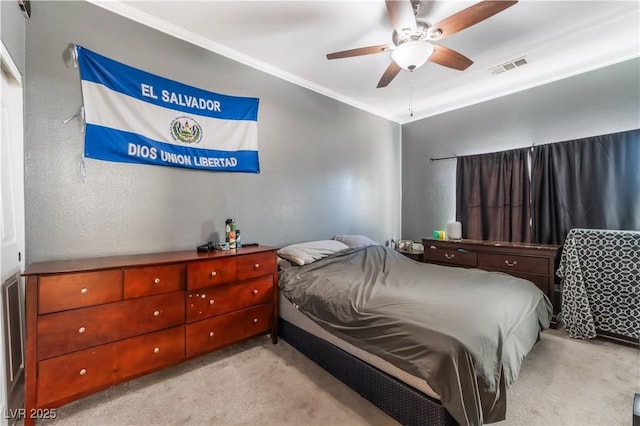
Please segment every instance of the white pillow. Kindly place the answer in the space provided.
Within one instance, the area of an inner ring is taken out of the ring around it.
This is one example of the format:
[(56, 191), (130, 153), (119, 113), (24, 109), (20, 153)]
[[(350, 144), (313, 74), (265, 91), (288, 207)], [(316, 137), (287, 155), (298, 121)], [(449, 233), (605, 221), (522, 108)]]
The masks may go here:
[(377, 242), (372, 240), (368, 237), (363, 235), (336, 235), (332, 238), (345, 244), (351, 248), (356, 248), (365, 247), (373, 245), (381, 245)]
[(347, 245), (339, 241), (333, 240), (321, 240), (317, 241), (294, 244), (281, 248), (277, 252), (279, 256), (297, 265), (303, 265), (312, 263), (318, 260), (335, 253), (349, 248)]

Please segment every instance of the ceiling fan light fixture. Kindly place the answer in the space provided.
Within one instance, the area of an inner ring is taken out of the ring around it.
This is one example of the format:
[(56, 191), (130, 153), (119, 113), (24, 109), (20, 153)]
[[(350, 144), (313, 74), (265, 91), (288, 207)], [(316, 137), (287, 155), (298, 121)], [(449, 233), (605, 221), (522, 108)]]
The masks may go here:
[(392, 53), (392, 58), (397, 65), (406, 70), (412, 71), (423, 65), (430, 57), (434, 50), (434, 46), (428, 42), (417, 40), (410, 40), (401, 44), (394, 49)]

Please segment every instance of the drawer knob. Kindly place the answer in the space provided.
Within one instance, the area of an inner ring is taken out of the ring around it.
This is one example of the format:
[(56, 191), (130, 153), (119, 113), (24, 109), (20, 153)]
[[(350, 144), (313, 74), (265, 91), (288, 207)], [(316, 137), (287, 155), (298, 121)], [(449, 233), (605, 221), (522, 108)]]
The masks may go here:
[(453, 259), (455, 256), (455, 254), (451, 254), (445, 253), (445, 258), (449, 259)]
[(154, 281), (155, 284), (159, 284), (160, 282), (160, 278), (155, 278)]
[(256, 269), (260, 268), (260, 264), (259, 263), (255, 263), (257, 264), (254, 264), (254, 269)]
[(210, 337), (213, 337), (215, 333), (212, 331), (210, 331), (209, 334)]
[(159, 347), (155, 347), (153, 351), (155, 353), (159, 353), (160, 350)]
[(430, 249), (432, 249), (436, 250), (438, 248), (436, 246), (432, 245), (430, 245)]
[(255, 295), (258, 294), (258, 290), (256, 289), (255, 289), (251, 292)]
[(87, 372), (87, 370), (83, 368), (83, 369), (80, 370), (79, 374), (82, 376), (86, 374)]
[(81, 294), (86, 294), (88, 290), (86, 287), (84, 287), (80, 290)]
[(84, 333), (86, 330), (87, 329), (83, 326), (79, 328), (78, 331), (80, 333)]
[(505, 260), (505, 264), (509, 267), (513, 267), (517, 265), (517, 261), (514, 260), (511, 264), (508, 260)]
[(209, 302), (210, 305), (213, 305), (215, 303), (214, 299), (211, 299)]
[(211, 273), (211, 277), (215, 277), (217, 274), (217, 272), (216, 271), (212, 271)]
[(254, 318), (253, 321), (254, 324), (258, 323), (258, 319), (256, 318)]
[(158, 317), (160, 315), (160, 311), (157, 310), (153, 312), (153, 316)]

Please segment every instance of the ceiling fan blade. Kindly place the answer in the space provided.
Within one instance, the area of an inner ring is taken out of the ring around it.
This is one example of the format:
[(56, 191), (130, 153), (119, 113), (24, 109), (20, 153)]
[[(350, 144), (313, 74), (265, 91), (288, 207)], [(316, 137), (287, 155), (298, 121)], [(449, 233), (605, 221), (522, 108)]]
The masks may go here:
[(505, 0), (491, 1), (487, 0), (475, 4), (452, 15), (430, 28), (429, 33), (433, 35), (432, 40), (441, 40), (449, 36), (474, 25), (516, 4), (518, 0)]
[(395, 77), (401, 70), (401, 67), (396, 64), (393, 60), (386, 70), (378, 83), (377, 88), (386, 87)]
[(327, 59), (335, 59), (366, 55), (371, 54), (381, 53), (390, 50), (391, 46), (389, 45), (375, 45), (377, 46), (372, 46), (347, 50), (331, 53), (326, 55)]
[(440, 65), (462, 71), (469, 67), (473, 63), (470, 59), (459, 53), (447, 47), (434, 45), (434, 51), (429, 58), (430, 61)]
[(414, 13), (410, 0), (385, 0), (386, 5), (391, 22), (397, 33), (402, 34), (406, 32), (413, 33), (417, 27), (416, 19)]

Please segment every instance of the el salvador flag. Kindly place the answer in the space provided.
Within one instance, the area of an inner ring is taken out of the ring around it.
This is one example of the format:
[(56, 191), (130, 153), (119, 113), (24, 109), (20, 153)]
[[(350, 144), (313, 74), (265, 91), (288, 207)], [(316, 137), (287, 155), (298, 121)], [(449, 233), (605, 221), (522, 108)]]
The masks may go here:
[(118, 162), (161, 165), (215, 171), (259, 173), (257, 129), (258, 98), (227, 96), (203, 90), (145, 72), (107, 58), (80, 46), (76, 46), (80, 71), (86, 123), (85, 157)]

